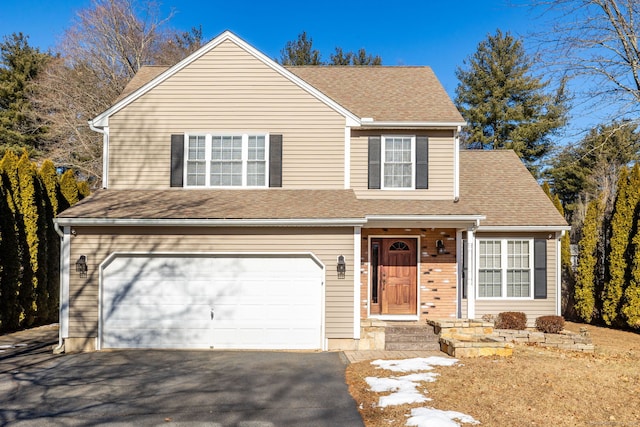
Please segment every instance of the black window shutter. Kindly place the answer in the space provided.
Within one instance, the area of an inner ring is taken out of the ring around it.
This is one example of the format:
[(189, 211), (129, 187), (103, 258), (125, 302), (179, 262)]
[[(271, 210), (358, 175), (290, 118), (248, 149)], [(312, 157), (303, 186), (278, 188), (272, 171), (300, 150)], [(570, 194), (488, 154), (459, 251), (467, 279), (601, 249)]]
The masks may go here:
[(381, 136), (370, 136), (368, 140), (368, 189), (381, 189)]
[(467, 299), (468, 275), (468, 244), (466, 239), (462, 239), (462, 252), (461, 256), (462, 260), (462, 299)]
[(269, 187), (282, 187), (282, 143), (283, 139), (281, 134), (271, 134), (269, 137), (270, 142), (269, 151)]
[(534, 244), (534, 299), (547, 299), (547, 250), (546, 252), (547, 242), (545, 239), (535, 239)]
[(184, 152), (184, 134), (173, 134), (171, 137), (171, 168), (170, 187), (183, 187)]
[(415, 183), (416, 189), (428, 189), (428, 138), (423, 136), (417, 136), (416, 139), (416, 178)]

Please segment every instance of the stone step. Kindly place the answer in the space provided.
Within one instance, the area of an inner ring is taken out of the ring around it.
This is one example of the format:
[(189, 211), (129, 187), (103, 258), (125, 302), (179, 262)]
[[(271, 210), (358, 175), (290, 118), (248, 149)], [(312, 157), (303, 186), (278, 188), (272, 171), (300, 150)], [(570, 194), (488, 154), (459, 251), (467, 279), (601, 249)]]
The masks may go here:
[(440, 350), (439, 337), (434, 331), (433, 327), (425, 325), (388, 325), (385, 329), (385, 349), (390, 350)]
[(439, 337), (435, 335), (415, 334), (416, 335), (398, 334), (385, 334), (385, 342), (425, 342), (438, 341)]
[(407, 351), (411, 350), (440, 351), (440, 345), (438, 341), (433, 342), (417, 343), (395, 342), (387, 342), (385, 345), (385, 350), (403, 350)]

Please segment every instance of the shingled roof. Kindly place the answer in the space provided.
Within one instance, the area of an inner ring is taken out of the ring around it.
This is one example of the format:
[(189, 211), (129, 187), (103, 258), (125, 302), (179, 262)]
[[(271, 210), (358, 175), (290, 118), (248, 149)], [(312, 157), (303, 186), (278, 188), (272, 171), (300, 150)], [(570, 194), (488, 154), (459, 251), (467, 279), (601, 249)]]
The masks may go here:
[(419, 200), (357, 199), (353, 190), (305, 190), (271, 189), (242, 190), (208, 189), (185, 191), (179, 189), (157, 190), (101, 190), (59, 215), (62, 223), (68, 218), (101, 219), (290, 219), (361, 219), (373, 215), (453, 215), (485, 215), (487, 220), (481, 221), (481, 226), (528, 226), (549, 227), (567, 226), (565, 221), (514, 152), (505, 150), (501, 151), (461, 151), (460, 156), (460, 198), (458, 202), (442, 200), (435, 201)]
[(376, 121), (389, 122), (439, 122), (464, 123), (463, 119), (430, 67), (370, 66), (307, 66), (303, 67), (287, 67), (287, 69), (313, 86), (353, 113), (361, 118), (372, 118)]

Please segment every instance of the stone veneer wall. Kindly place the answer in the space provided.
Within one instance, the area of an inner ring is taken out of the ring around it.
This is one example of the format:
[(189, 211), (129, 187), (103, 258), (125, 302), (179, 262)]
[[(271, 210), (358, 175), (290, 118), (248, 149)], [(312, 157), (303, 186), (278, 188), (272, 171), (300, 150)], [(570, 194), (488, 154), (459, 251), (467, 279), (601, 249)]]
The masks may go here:
[(566, 331), (563, 331), (557, 334), (553, 334), (527, 330), (515, 330), (495, 329), (492, 336), (507, 342), (521, 343), (526, 344), (533, 344), (545, 347), (557, 348), (565, 350), (594, 353), (595, 348), (586, 330), (578, 334)]

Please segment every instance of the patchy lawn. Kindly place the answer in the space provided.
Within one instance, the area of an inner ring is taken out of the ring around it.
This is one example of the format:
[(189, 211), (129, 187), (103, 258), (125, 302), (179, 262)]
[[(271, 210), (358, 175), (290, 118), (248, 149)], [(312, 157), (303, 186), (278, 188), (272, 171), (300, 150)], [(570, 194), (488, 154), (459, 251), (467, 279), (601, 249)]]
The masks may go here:
[[(371, 393), (365, 377), (390, 377), (398, 374), (378, 368), (369, 362), (352, 363), (347, 370), (347, 380), (351, 393), (360, 406), (360, 411), (367, 427), (390, 426), (404, 426), (412, 409), (428, 406), (443, 410), (460, 412), (471, 416), (486, 426), (497, 427), (528, 426), (640, 426), (640, 334), (614, 330), (587, 325), (588, 330), (596, 347), (595, 354), (576, 353), (529, 346), (516, 346), (513, 357), (464, 359), (454, 366), (437, 366), (432, 372), (440, 373), (435, 382), (422, 382), (419, 387), (431, 401), (398, 406), (378, 407), (379, 398), (387, 393)], [(577, 333), (582, 324), (567, 323), (566, 328)]]

